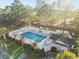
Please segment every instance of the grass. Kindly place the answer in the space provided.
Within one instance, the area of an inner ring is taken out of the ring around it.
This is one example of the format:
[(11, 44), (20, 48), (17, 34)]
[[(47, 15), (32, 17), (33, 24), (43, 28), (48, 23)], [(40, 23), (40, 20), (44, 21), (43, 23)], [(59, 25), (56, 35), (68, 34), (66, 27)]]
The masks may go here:
[(18, 48), (12, 53), (11, 58), (14, 59), (18, 59), (19, 56), (22, 52), (22, 48), (20, 47)]

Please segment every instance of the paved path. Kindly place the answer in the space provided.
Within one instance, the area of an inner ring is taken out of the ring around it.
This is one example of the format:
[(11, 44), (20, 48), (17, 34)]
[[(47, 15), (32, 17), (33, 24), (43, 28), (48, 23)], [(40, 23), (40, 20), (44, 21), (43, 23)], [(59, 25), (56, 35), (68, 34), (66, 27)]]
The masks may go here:
[(0, 59), (9, 59), (9, 54), (7, 52), (0, 48)]

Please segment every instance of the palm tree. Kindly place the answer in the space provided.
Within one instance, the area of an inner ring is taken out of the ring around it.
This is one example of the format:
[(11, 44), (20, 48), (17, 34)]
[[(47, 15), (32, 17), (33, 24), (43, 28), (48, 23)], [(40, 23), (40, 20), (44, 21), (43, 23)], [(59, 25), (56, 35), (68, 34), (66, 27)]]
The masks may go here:
[(6, 48), (7, 48), (7, 44), (5, 43), (6, 41), (6, 34), (8, 31), (8, 29), (4, 27), (0, 27), (0, 36), (3, 37), (3, 42), (2, 40), (1, 45), (5, 47)]

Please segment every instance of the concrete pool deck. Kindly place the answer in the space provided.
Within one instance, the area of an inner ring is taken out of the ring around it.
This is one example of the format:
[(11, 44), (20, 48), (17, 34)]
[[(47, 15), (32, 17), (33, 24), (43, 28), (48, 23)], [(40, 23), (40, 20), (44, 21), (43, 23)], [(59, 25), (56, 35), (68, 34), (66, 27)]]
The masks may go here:
[[(9, 32), (9, 36), (15, 39), (16, 40), (26, 39), (24, 41), (24, 43), (29, 44), (35, 43), (40, 44), (41, 47), (41, 44), (44, 44), (42, 43), (50, 37), (50, 32), (46, 31), (47, 30), (42, 30), (38, 28), (30, 27), (25, 27), (23, 28)], [(46, 38), (44, 38), (41, 42), (37, 42), (33, 40), (31, 40), (27, 38), (21, 36), (20, 34), (27, 33), (25, 32), (30, 32), (37, 33), (37, 34), (42, 36), (46, 36)], [(40, 32), (40, 30), (41, 30), (41, 31)]]
[[(51, 50), (51, 47), (56, 47), (58, 51), (59, 50), (62, 51), (63, 50), (67, 50), (69, 48), (59, 45), (59, 44), (55, 44), (55, 42), (59, 42), (58, 43), (62, 44), (63, 42), (57, 40), (61, 39), (59, 38), (55, 41), (53, 40), (55, 39), (50, 39), (50, 38), (52, 34), (50, 33), (53, 33), (54, 35), (55, 32), (43, 29), (41, 29), (33, 27), (23, 27), (23, 28), (9, 32), (9, 36), (15, 39), (16, 40), (18, 40), (24, 43), (25, 44), (30, 44), (31, 45), (36, 44), (36, 48), (43, 49), (44, 49), (45, 52)], [(40, 42), (37, 42), (33, 40), (30, 40), (30, 39), (26, 37), (26, 38), (21, 36), (20, 34), (22, 34), (28, 32), (30, 32), (28, 31), (39, 34), (40, 35), (46, 36), (47, 37)], [(63, 47), (61, 48), (58, 47)], [(60, 42), (61, 42), (62, 43), (60, 43)]]

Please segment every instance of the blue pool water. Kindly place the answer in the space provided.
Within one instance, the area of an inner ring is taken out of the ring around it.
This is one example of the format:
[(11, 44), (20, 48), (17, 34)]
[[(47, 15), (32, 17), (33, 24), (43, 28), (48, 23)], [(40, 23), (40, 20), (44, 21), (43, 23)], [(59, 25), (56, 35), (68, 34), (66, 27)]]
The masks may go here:
[(31, 32), (26, 32), (22, 34), (21, 35), (21, 36), (27, 38), (31, 40), (33, 40), (37, 42), (41, 42), (42, 40), (46, 38), (46, 36), (41, 35)]

